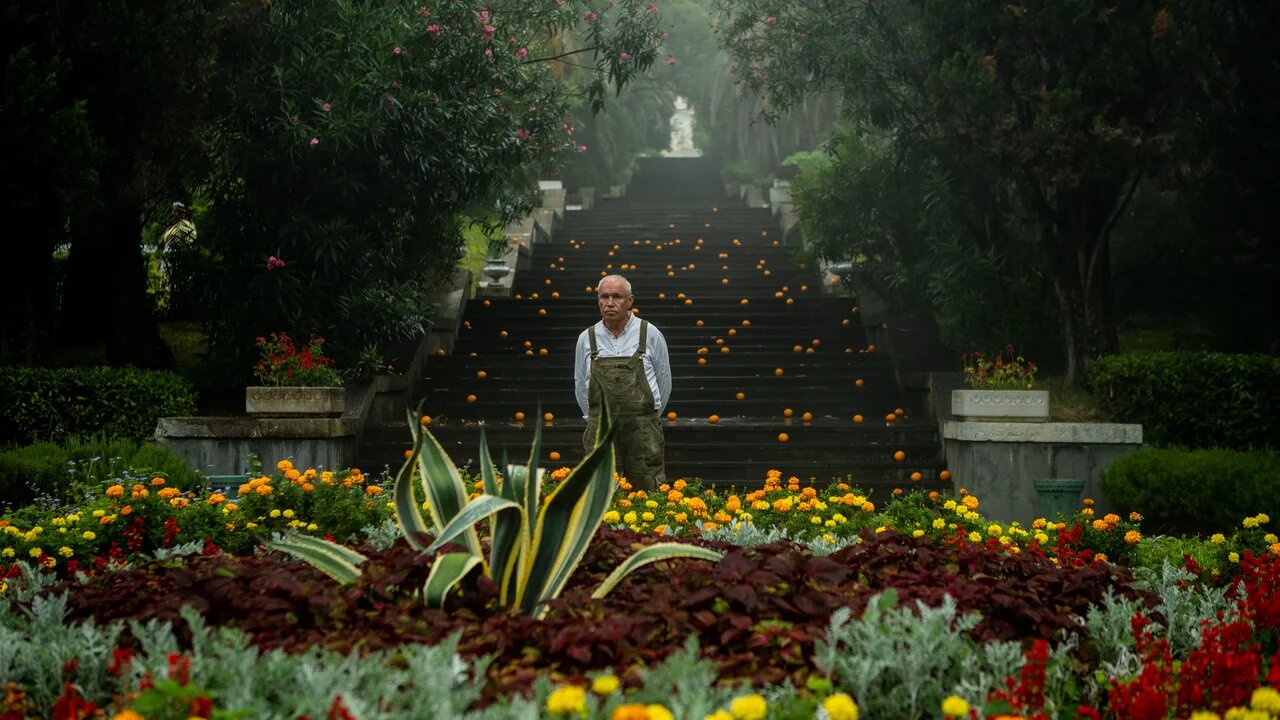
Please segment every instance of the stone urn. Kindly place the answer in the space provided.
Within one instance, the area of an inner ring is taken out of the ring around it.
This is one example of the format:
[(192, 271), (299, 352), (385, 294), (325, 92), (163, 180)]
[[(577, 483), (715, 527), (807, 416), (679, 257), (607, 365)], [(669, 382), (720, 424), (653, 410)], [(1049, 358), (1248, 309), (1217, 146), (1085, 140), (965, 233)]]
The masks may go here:
[(268, 417), (333, 417), (341, 415), (345, 407), (346, 392), (344, 387), (325, 386), (315, 387), (293, 386), (251, 386), (246, 388), (245, 402), (246, 412), (249, 416)]
[(952, 415), (965, 420), (1003, 422), (1046, 422), (1049, 415), (1049, 392), (1044, 390), (986, 390), (960, 389), (952, 391)]

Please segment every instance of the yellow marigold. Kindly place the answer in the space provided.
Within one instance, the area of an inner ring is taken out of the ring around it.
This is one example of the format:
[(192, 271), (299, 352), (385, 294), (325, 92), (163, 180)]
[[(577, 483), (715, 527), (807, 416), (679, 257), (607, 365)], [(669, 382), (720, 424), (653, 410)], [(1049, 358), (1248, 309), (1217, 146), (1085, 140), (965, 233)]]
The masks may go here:
[(944, 510), (954, 510), (957, 504), (954, 499), (948, 499), (943, 505)]
[(1144, 518), (1141, 514), (1133, 510), (1129, 515), (1129, 520), (1132, 522), (1139, 522)]
[(605, 674), (595, 678), (592, 682), (591, 687), (592, 692), (598, 695), (603, 696), (611, 695), (619, 689), (620, 684), (618, 678), (611, 674)]
[(764, 500), (757, 500), (752, 503), (751, 508), (758, 511), (766, 510), (770, 509), (771, 506), (769, 502)]
[(1109, 525), (1104, 520), (1098, 519), (1093, 521), (1092, 525), (1093, 529), (1100, 532), (1104, 532), (1109, 529)]
[(262, 497), (266, 497), (270, 496), (273, 492), (273, 488), (269, 485), (261, 485), (254, 490), (258, 495)]
[(272, 518), (277, 518), (281, 516), (281, 509), (273, 509), (269, 511), (268, 516)]
[(318, 525), (315, 523), (310, 523), (306, 525), (306, 529), (313, 532), (318, 530)]
[(823, 520), (820, 516), (816, 515), (812, 515), (809, 519), (811, 524), (815, 525), (819, 525), (823, 524)]
[(67, 546), (62, 546), (58, 549), (58, 553), (64, 557), (69, 558), (74, 555), (74, 550)]
[(1264, 536), (1263, 541), (1268, 544), (1273, 544), (1280, 541), (1274, 533), (1268, 533)]
[(1228, 554), (1228, 558), (1229, 562), (1234, 563), (1239, 563), (1240, 557), (1238, 553), (1233, 551)]
[(966, 700), (958, 696), (953, 695), (947, 697), (942, 701), (941, 708), (943, 715), (949, 718), (956, 718), (963, 717), (969, 714), (970, 706)]
[(831, 519), (837, 524), (842, 524), (847, 522), (847, 518), (842, 514), (838, 513), (833, 514)]
[(10, 547), (6, 547), (0, 550), (0, 557), (4, 557), (11, 558), (15, 556), (15, 552), (14, 548)]
[(828, 697), (823, 701), (822, 706), (830, 720), (858, 720), (859, 712), (857, 705), (851, 697), (844, 693), (838, 693)]
[(334, 474), (330, 471), (324, 471), (320, 473), (320, 478), (323, 484), (332, 485), (334, 481)]
[(987, 529), (987, 534), (993, 537), (997, 537), (1003, 534), (1003, 528), (998, 524), (992, 523)]
[(169, 500), (169, 504), (176, 509), (186, 509), (189, 505), (189, 499), (182, 497), (174, 497)]
[(865, 512), (870, 513), (875, 512), (876, 508), (873, 502), (868, 501), (864, 501), (861, 506), (861, 509)]
[(969, 533), (968, 538), (970, 541), (975, 543), (982, 542), (983, 538), (982, 535), (975, 531)]
[(35, 558), (40, 558), (44, 553), (41, 547), (34, 547), (29, 549), (28, 553), (30, 557)]
[(656, 516), (650, 511), (646, 511), (641, 514), (641, 519), (646, 522), (650, 522), (654, 520)]
[(1270, 517), (1265, 513), (1260, 513), (1255, 516), (1258, 520), (1260, 524), (1266, 524), (1270, 522)]
[(736, 697), (730, 704), (729, 712), (735, 720), (763, 720), (767, 717), (768, 706), (764, 698), (759, 693)]
[(634, 511), (628, 511), (623, 517), (624, 522), (630, 525), (636, 523), (638, 519), (638, 514)]
[(788, 497), (784, 497), (773, 502), (772, 507), (776, 510), (782, 512), (789, 512), (792, 508), (792, 500)]
[(284, 509), (282, 515), (286, 518), (292, 518), (295, 516), (295, 512), (291, 509)]
[(966, 495), (961, 502), (970, 510), (976, 510), (979, 506), (979, 501), (977, 497), (972, 495)]
[(1214, 544), (1221, 544), (1225, 543), (1225, 536), (1221, 533), (1216, 533), (1210, 536), (1210, 542)]
[(1252, 710), (1268, 713), (1272, 715), (1280, 714), (1280, 693), (1275, 689), (1268, 687), (1260, 687), (1253, 692), (1251, 698), (1250, 706)]
[(1258, 521), (1256, 517), (1245, 517), (1242, 523), (1243, 527), (1248, 528), (1253, 528), (1258, 526)]
[(659, 507), (659, 502), (652, 500), (647, 500), (645, 503), (645, 507), (651, 509), (655, 509)]
[(82, 539), (93, 541), (92, 540), (96, 539), (96, 533), (90, 530), (87, 530), (82, 533)]
[(923, 536), (926, 532), (922, 529), (918, 529), (918, 528), (912, 531), (912, 536), (917, 538)]
[(1136, 544), (1140, 542), (1142, 538), (1141, 533), (1136, 530), (1128, 530), (1124, 537), (1125, 542), (1129, 544)]
[(649, 720), (674, 720), (673, 714), (664, 706), (660, 704), (651, 704), (646, 707)]
[(160, 498), (167, 500), (181, 495), (181, 490), (173, 487), (166, 487), (157, 493)]
[(704, 717), (703, 720), (733, 720), (733, 716), (726, 711), (722, 709)]
[(609, 510), (603, 515), (602, 522), (609, 524), (617, 524), (620, 520), (620, 515), (618, 511), (614, 510)]
[(946, 527), (946, 522), (941, 518), (936, 518), (932, 523), (932, 527), (936, 529), (942, 529)]

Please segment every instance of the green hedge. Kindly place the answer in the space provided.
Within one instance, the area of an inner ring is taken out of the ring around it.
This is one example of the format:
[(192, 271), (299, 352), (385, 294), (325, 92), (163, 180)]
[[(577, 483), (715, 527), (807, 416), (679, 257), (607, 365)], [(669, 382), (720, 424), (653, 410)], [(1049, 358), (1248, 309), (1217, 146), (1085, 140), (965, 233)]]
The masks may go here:
[(86, 491), (99, 492), (108, 481), (145, 480), (158, 475), (165, 477), (168, 485), (185, 490), (200, 487), (202, 477), (186, 460), (165, 447), (152, 443), (141, 443), (127, 438), (84, 438), (72, 438), (62, 443), (40, 442), (21, 447), (0, 451), (0, 506), (17, 507), (42, 497), (51, 499), (57, 503), (76, 502), (83, 498)]
[(1265, 451), (1244, 452), (1221, 449), (1193, 450), (1177, 448), (1146, 448), (1113, 462), (1102, 474), (1101, 485), (1104, 496), (1122, 513), (1139, 512), (1144, 516), (1143, 529), (1151, 533), (1172, 534), (1209, 534), (1217, 532), (1228, 534), (1246, 518), (1264, 512), (1280, 522), (1280, 453)]
[(187, 381), (174, 373), (111, 367), (54, 369), (17, 367), (1, 367), (0, 372), (0, 445), (27, 444), (37, 440), (56, 440), (74, 435), (96, 435), (142, 439), (152, 436), (158, 418), (193, 414), (196, 406), (194, 390)]
[(1280, 447), (1280, 358), (1261, 355), (1240, 355), (1204, 352), (1153, 352), (1108, 356), (1093, 361), (1088, 375), (1093, 391), (1117, 421), (1143, 424), (1145, 440), (1151, 444), (1193, 447), (1223, 447), (1237, 449)]

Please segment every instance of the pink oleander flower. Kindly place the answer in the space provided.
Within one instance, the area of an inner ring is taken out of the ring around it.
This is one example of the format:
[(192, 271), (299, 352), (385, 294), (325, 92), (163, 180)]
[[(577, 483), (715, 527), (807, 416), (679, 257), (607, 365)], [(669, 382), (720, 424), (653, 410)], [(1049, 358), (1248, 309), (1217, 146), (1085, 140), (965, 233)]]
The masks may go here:
[(766, 20), (767, 24), (772, 25), (776, 25), (777, 23), (777, 18), (774, 16), (769, 16)]
[(423, 7), (419, 9), (419, 13), (421, 17), (429, 17), (430, 13), (429, 9), (427, 7)]
[(394, 54), (398, 56), (402, 54), (402, 48), (399, 46), (397, 46), (393, 48), (393, 54)]
[(490, 17), (490, 13), (486, 10), (482, 10), (477, 13), (478, 19), (482, 22), (487, 22)]
[(433, 24), (426, 26), (425, 31), (429, 34), (435, 35), (440, 33), (441, 29), (440, 25), (436, 24)]
[(590, 11), (585, 14), (585, 18), (588, 22), (592, 22), (592, 23), (596, 22), (598, 15), (594, 12)]
[(527, 48), (522, 47), (518, 49), (516, 54), (517, 58), (522, 60), (525, 59), (528, 53)]
[(677, 65), (677, 60), (674, 58), (669, 58), (666, 60), (666, 64), (673, 67)]
[(655, 15), (659, 14), (659, 10), (656, 3), (650, 3), (646, 9), (646, 13)]
[(484, 55), (487, 57), (491, 58), (493, 54), (492, 49), (488, 48), (484, 50)]
[(325, 102), (322, 106), (322, 110), (326, 112), (332, 111), (332, 107), (331, 103)]
[(530, 135), (529, 131), (523, 128), (519, 128), (516, 134), (518, 138), (522, 140), (527, 139)]
[(285, 267), (285, 262), (273, 255), (268, 258), (266, 265), (266, 269), (269, 271)]
[(317, 137), (312, 137), (309, 142), (309, 146), (313, 147), (317, 146), (319, 143), (319, 141)]
[(619, 59), (624, 62), (628, 61), (630, 58), (629, 54), (627, 52), (623, 52), (619, 54)]
[(664, 31), (661, 36), (663, 40), (665, 40), (669, 39), (669, 33)]
[(577, 147), (577, 152), (586, 152), (588, 148), (584, 145), (581, 145)]
[(486, 38), (492, 38), (496, 30), (494, 26), (487, 24), (483, 26), (484, 33)]

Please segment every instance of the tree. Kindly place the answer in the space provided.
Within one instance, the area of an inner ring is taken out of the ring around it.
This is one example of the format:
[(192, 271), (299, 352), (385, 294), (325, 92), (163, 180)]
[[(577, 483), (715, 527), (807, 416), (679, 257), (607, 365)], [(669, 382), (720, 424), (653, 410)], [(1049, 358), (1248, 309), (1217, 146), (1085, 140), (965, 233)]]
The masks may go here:
[(1200, 0), (1182, 0), (1163, 5), (1115, 0), (1076, 0), (1031, 6), (979, 0), (940, 3), (923, 0), (831, 0), (781, 5), (765, 0), (722, 0), (718, 5), (723, 40), (738, 63), (743, 82), (766, 97), (772, 115), (817, 90), (838, 90), (858, 130), (888, 133), (898, 149), (924, 144), (946, 165), (992, 168), (991, 182), (1011, 184), (1015, 227), (1029, 227), (1047, 264), (1059, 316), (1068, 382), (1082, 379), (1090, 358), (1117, 350), (1115, 322), (1111, 309), (1109, 236), (1142, 177), (1166, 177), (1181, 172), (1199, 130), (1196, 107), (1211, 100), (1210, 91), (1221, 70), (1204, 29), (1213, 26), (1216, 5)]
[[(497, 215), (500, 222), (526, 212), (534, 200), (536, 171), (559, 166), (581, 149), (568, 113), (577, 100), (602, 109), (610, 90), (618, 91), (653, 62), (659, 47), (656, 10), (634, 0), (602, 8), (580, 2), (496, 3), (467, 0), (422, 4), (405, 0), (353, 0), (349, 2), (272, 3), (257, 31), (231, 50), (238, 63), (227, 84), (212, 146), (217, 165), (203, 186), (210, 208), (200, 224), (196, 263), (201, 265), (213, 368), (225, 383), (244, 381), (250, 368), (255, 337), (274, 331), (325, 335), (339, 358), (353, 358), (365, 345), (381, 352), (421, 330), (432, 289), (456, 264), (462, 217)], [(562, 66), (587, 63), (587, 79), (581, 86), (568, 80)]]

